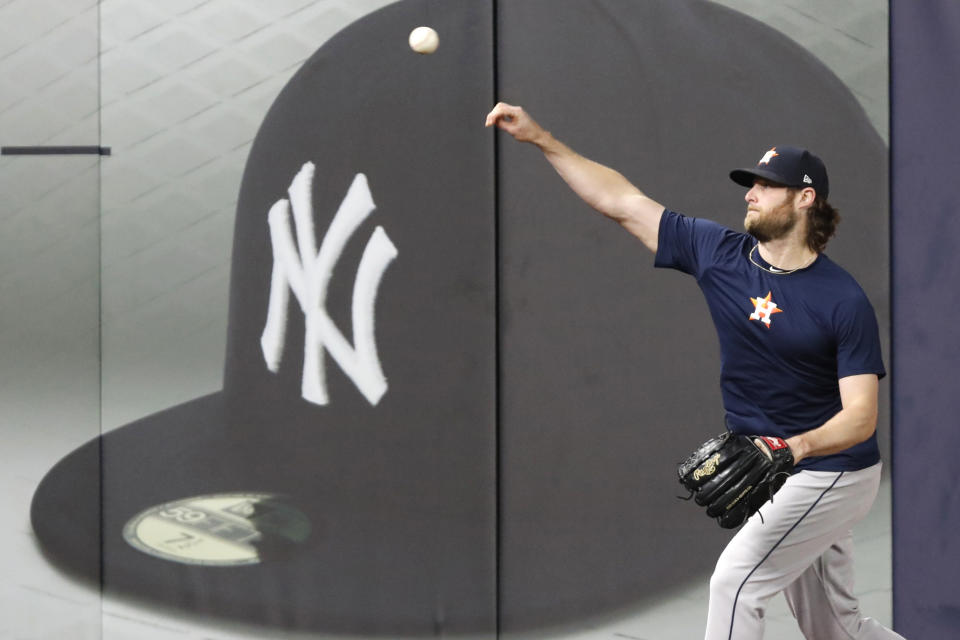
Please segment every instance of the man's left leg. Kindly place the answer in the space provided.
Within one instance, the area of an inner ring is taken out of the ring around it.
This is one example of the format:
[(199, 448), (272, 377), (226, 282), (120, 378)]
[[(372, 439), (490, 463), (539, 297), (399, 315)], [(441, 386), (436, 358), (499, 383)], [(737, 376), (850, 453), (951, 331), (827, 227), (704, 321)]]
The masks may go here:
[(785, 589), (784, 594), (791, 610), (806, 638), (814, 640), (904, 640), (902, 636), (883, 626), (874, 619), (865, 617), (861, 613), (858, 600), (854, 594), (853, 551), (852, 534), (848, 534), (844, 538), (836, 542), (825, 552), (793, 583)]

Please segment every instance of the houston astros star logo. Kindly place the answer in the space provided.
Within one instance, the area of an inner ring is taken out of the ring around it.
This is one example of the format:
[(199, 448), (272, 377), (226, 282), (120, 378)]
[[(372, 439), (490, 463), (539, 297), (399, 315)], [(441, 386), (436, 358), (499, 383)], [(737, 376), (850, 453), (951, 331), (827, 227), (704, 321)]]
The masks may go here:
[(754, 306), (754, 311), (749, 317), (750, 320), (758, 320), (764, 324), (769, 330), (771, 323), (771, 316), (776, 313), (780, 313), (784, 311), (779, 308), (777, 304), (771, 300), (772, 296), (772, 291), (768, 291), (768, 294), (763, 298), (758, 297), (756, 298), (751, 297), (750, 299)]
[(767, 151), (758, 163), (758, 165), (763, 164), (768, 164), (772, 159), (774, 157), (780, 155), (776, 153), (776, 146)]

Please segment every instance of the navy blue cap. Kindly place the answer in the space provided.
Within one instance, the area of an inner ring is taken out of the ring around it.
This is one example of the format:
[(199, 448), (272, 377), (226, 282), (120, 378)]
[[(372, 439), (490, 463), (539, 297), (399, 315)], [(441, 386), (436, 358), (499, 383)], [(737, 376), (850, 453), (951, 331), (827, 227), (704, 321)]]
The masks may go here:
[(789, 146), (776, 146), (767, 151), (753, 169), (737, 169), (730, 172), (731, 179), (738, 184), (749, 188), (753, 185), (755, 178), (761, 178), (783, 185), (796, 188), (812, 187), (818, 195), (826, 199), (829, 193), (829, 182), (825, 166), (821, 159), (806, 149)]

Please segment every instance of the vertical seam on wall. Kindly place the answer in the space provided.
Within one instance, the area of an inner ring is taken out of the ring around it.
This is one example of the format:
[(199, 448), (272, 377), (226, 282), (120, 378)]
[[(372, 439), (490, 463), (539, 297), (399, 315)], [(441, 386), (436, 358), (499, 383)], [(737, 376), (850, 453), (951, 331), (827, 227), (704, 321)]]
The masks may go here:
[(103, 603), (105, 564), (105, 530), (104, 505), (105, 501), (104, 488), (105, 475), (104, 471), (103, 420), (103, 367), (102, 363), (103, 339), (102, 255), (103, 251), (102, 240), (102, 165), (103, 161), (102, 116), (102, 59), (101, 55), (102, 45), (102, 0), (98, 0), (96, 7), (96, 34), (97, 60), (96, 64), (97, 116), (97, 143), (101, 151), (97, 158), (97, 192), (96, 199), (98, 228), (97, 239), (97, 259), (98, 267), (97, 274), (98, 322), (97, 363), (99, 398), (98, 405), (98, 415), (100, 436), (98, 440), (98, 460), (99, 480), (98, 484), (99, 504), (99, 574), (101, 635), (103, 624)]
[[(500, 209), (499, 167), (500, 163), (499, 150), (499, 137), (495, 126), (492, 131), (493, 141), (493, 188), (494, 210), (493, 214), (494, 302), (494, 398), (495, 516), (494, 548), (495, 576), (495, 635), (498, 639), (501, 634), (501, 601), (502, 535), (502, 479), (501, 432), (502, 425), (501, 402), (501, 334)], [(498, 41), (498, 0), (491, 0), (492, 99), (488, 107), (497, 103), (499, 94)]]

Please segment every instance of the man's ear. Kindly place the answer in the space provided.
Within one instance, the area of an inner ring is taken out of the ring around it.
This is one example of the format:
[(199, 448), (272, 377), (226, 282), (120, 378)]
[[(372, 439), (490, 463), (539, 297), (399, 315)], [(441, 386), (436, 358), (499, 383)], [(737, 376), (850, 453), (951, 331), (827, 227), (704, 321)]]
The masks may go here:
[(796, 208), (799, 209), (807, 208), (813, 205), (816, 197), (816, 193), (814, 189), (810, 187), (806, 187), (798, 192), (794, 203)]

